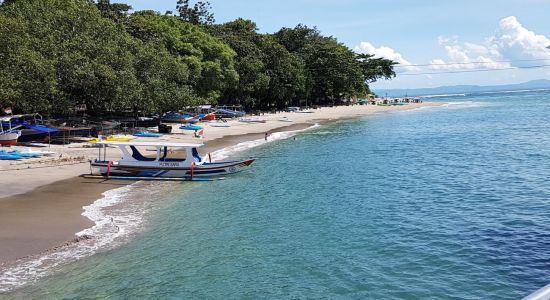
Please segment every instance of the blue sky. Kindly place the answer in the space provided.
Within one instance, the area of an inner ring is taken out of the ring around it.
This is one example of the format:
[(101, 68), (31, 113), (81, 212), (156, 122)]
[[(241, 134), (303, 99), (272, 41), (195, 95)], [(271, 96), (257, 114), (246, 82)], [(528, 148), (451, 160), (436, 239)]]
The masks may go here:
[[(225, 22), (241, 17), (251, 19), (257, 23), (261, 32), (274, 32), (283, 27), (292, 27), (300, 23), (317, 27), (326, 35), (332, 35), (356, 51), (367, 52), (397, 60), (404, 64), (432, 64), (432, 66), (399, 68), (400, 73), (396, 79), (378, 82), (373, 85), (377, 89), (427, 87), (443, 85), (468, 84), (484, 85), (514, 83), (543, 78), (550, 79), (550, 67), (518, 70), (513, 68), (550, 64), (550, 49), (545, 49), (550, 43), (550, 0), (463, 0), (459, 1), (411, 0), (293, 0), (264, 1), (244, 0), (210, 0), (217, 22)], [(123, 1), (133, 6), (135, 10), (149, 9), (164, 12), (175, 8), (176, 0), (129, 0)], [(480, 68), (501, 69), (507, 70), (485, 72), (430, 74), (425, 73), (458, 72), (475, 70)], [(423, 73), (424, 75), (406, 75)]]

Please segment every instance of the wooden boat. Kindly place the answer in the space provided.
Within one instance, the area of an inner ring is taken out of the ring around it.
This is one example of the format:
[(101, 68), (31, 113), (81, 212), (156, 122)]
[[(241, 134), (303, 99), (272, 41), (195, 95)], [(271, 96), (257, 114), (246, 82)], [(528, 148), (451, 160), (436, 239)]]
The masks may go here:
[(9, 154), (19, 156), (23, 158), (34, 158), (41, 157), (43, 154), (40, 152), (38, 152), (27, 150), (28, 151), (14, 150), (12, 151), (7, 152), (5, 151), (0, 151), (0, 154)]
[(0, 151), (0, 160), (18, 160), (23, 158), (24, 157), (15, 154), (5, 153), (1, 153)]
[[(16, 145), (19, 137), (21, 136), (21, 130), (16, 130), (22, 125), (19, 125), (15, 127), (12, 126), (12, 117), (10, 116), (11, 117), (6, 117), (0, 118), (0, 145)], [(6, 129), (4, 125), (8, 126), (7, 127)]]
[(239, 122), (248, 123), (266, 123), (266, 120), (261, 119), (257, 118), (243, 118), (239, 119)]
[(19, 137), (21, 136), (21, 131), (17, 130), (13, 131), (4, 131), (0, 132), (0, 145), (16, 145)]
[(225, 123), (214, 123), (210, 124), (211, 127), (220, 128), (227, 128), (232, 127), (229, 124)]
[(292, 120), (287, 117), (282, 117), (284, 118), (279, 119), (279, 121), (284, 122), (294, 122)]
[(205, 115), (199, 119), (202, 121), (215, 121), (216, 119), (216, 115), (214, 113), (210, 113), (210, 114)]
[[(136, 142), (104, 142), (97, 143), (102, 146), (99, 150), (99, 158), (91, 162), (91, 167), (99, 170), (100, 175), (105, 176), (141, 177), (178, 178), (188, 178), (201, 177), (205, 178), (214, 177), (218, 177), (239, 172), (253, 163), (255, 159), (233, 161), (213, 162), (200, 156), (197, 149), (203, 146), (203, 144)], [(117, 161), (108, 161), (106, 152), (109, 146), (118, 147), (123, 156), (121, 160)], [(138, 147), (154, 147), (156, 154), (154, 157), (145, 157), (138, 149)], [(169, 151), (169, 148), (175, 149), (175, 151)], [(173, 157), (174, 152), (179, 157)], [(103, 160), (101, 157), (103, 151)]]
[(102, 141), (115, 142), (126, 142), (134, 139), (137, 138), (133, 136), (115, 135), (111, 135), (113, 136), (109, 136), (102, 139), (98, 138), (93, 139), (87, 142), (91, 143), (96, 144)]
[(163, 135), (159, 133), (158, 133), (143, 131), (138, 132), (134, 133), (134, 136), (139, 137), (160, 137)]
[(188, 124), (180, 126), (180, 129), (185, 130), (195, 131), (203, 129), (203, 127), (198, 125), (192, 124)]
[(162, 121), (168, 123), (184, 123), (182, 122), (191, 123), (195, 123), (199, 121), (199, 119), (189, 114), (180, 113), (174, 112), (167, 112), (169, 113), (165, 113), (162, 117)]

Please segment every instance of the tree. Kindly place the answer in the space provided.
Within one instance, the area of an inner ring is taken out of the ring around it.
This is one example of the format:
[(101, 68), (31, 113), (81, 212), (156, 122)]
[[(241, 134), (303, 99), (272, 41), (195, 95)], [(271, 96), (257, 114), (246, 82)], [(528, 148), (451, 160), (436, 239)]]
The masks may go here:
[(284, 28), (274, 34), (260, 34), (254, 21), (241, 19), (214, 26), (209, 2), (198, 2), (192, 6), (188, 0), (178, 0), (179, 17), (150, 11), (142, 11), (129, 14), (131, 6), (103, 0), (7, 0), (0, 3), (0, 105), (11, 105), (16, 112), (39, 112), (47, 114), (70, 114), (76, 105), (85, 104), (89, 113), (99, 115), (112, 112), (177, 110), (200, 103), (239, 103), (250, 109), (274, 109), (291, 105), (312, 104), (324, 105), (337, 103), (342, 99), (364, 95), (368, 90), (368, 83), (381, 78), (389, 79), (395, 76), (393, 61), (366, 54), (356, 54), (334, 38), (324, 36), (315, 28), (299, 25), (294, 28)]
[(355, 53), (332, 37), (323, 37), (316, 28), (309, 28), (303, 25), (299, 25), (294, 28), (284, 28), (274, 34), (275, 38), (292, 53), (298, 56), (302, 61), (305, 66), (307, 80), (305, 90), (303, 97), (309, 103), (320, 105), (334, 104), (344, 99), (364, 94), (367, 88), (361, 67), (356, 57)]
[(97, 6), (99, 10), (100, 10), (104, 17), (109, 18), (113, 20), (118, 23), (124, 23), (128, 16), (129, 11), (133, 8), (129, 5), (121, 3), (117, 3), (111, 4), (109, 0), (97, 0)]
[(357, 54), (357, 58), (360, 63), (363, 70), (363, 73), (367, 82), (374, 82), (378, 79), (390, 79), (396, 76), (393, 66), (397, 65), (398, 63), (388, 59), (380, 58), (374, 58), (374, 55), (370, 54)]
[(182, 21), (175, 16), (163, 15), (150, 11), (143, 11), (132, 14), (131, 19), (130, 31), (133, 35), (143, 41), (161, 45), (180, 62), (186, 65), (189, 75), (186, 83), (198, 98), (211, 103), (215, 103), (225, 90), (234, 86), (238, 80), (238, 75), (235, 69), (234, 62), (235, 52), (228, 46), (216, 38), (203, 31), (200, 27)]
[(211, 8), (211, 3), (199, 1), (192, 6), (191, 6), (189, 0), (178, 0), (177, 4), (176, 9), (179, 13), (179, 17), (183, 20), (190, 23), (197, 25), (212, 25), (215, 21), (214, 14), (210, 12)]
[(208, 26), (207, 30), (227, 43), (237, 53), (236, 66), (240, 79), (238, 85), (226, 92), (222, 98), (223, 102), (229, 104), (243, 104), (249, 109), (267, 109), (273, 107), (281, 108), (290, 104), (298, 94), (302, 91), (304, 86), (303, 67), (299, 59), (290, 53), (271, 36), (258, 33), (256, 24), (250, 20), (239, 19), (220, 25), (214, 25)]
[(180, 61), (165, 49), (162, 45), (144, 42), (138, 50), (135, 68), (138, 79), (140, 83), (140, 100), (134, 103), (133, 108), (135, 111), (158, 112), (178, 110), (197, 103), (197, 99), (191, 87), (187, 84), (189, 77), (189, 71), (188, 66)]
[[(0, 15), (12, 21), (4, 23), (0, 29), (7, 38), (8, 42), (6, 46), (0, 48), (2, 71), (0, 81), (8, 80), (10, 88), (8, 101), (14, 104), (16, 110), (59, 114), (70, 113), (76, 104), (86, 104), (90, 113), (98, 114), (105, 111), (124, 110), (137, 98), (138, 84), (135, 74), (133, 49), (135, 44), (132, 38), (110, 20), (103, 18), (99, 10), (90, 1), (78, 0), (26, 0), (0, 6)], [(20, 33), (15, 36), (14, 31)]]

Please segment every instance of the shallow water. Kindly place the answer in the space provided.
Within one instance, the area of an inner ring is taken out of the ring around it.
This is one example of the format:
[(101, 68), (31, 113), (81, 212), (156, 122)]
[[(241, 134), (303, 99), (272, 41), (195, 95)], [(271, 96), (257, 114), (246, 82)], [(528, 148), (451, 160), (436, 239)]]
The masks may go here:
[(474, 299), (518, 299), (550, 282), (550, 104), (550, 92), (518, 93), (442, 98), (453, 103), (443, 107), (383, 114), (359, 120), (340, 122), (297, 134), (296, 138), (263, 145), (234, 155), (260, 158), (250, 170), (223, 181), (189, 186), (165, 185), (173, 191), (163, 198), (148, 196), (157, 203), (143, 230), (124, 245), (81, 260), (4, 298), (150, 298), (199, 299), (242, 298)]

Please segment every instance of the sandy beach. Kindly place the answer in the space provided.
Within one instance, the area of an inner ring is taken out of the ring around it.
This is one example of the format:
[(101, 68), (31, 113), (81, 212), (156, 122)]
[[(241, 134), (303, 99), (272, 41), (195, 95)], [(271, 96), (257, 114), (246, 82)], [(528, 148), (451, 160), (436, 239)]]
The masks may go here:
[[(97, 157), (97, 149), (92, 147), (86, 142), (63, 146), (59, 145), (40, 145), (45, 149), (56, 153), (53, 157), (15, 162), (0, 161), (0, 176), (2, 176), (2, 192), (0, 196), (0, 265), (26, 256), (39, 254), (74, 239), (75, 233), (91, 226), (91, 221), (81, 215), (83, 211), (82, 207), (88, 205), (101, 198), (101, 194), (108, 190), (126, 185), (126, 182), (95, 180), (85, 179), (77, 176), (90, 173), (89, 160)], [(441, 103), (422, 103), (403, 106), (347, 106), (317, 109), (310, 113), (286, 113), (268, 114), (256, 117), (267, 122), (250, 124), (232, 120), (225, 123), (231, 127), (213, 127), (207, 123), (202, 124), (206, 130), (203, 140), (193, 137), (193, 132), (185, 132), (177, 128), (177, 124), (173, 125), (173, 133), (156, 139), (136, 139), (135, 141), (203, 142), (206, 146), (203, 150), (203, 154), (246, 141), (261, 139), (268, 133), (279, 131), (292, 131), (308, 128), (314, 124), (347, 118), (361, 117), (379, 113), (413, 109), (424, 107), (441, 105)], [(117, 149), (109, 152), (110, 159), (118, 159), (119, 155)], [(27, 149), (18, 145), (18, 149)]]

